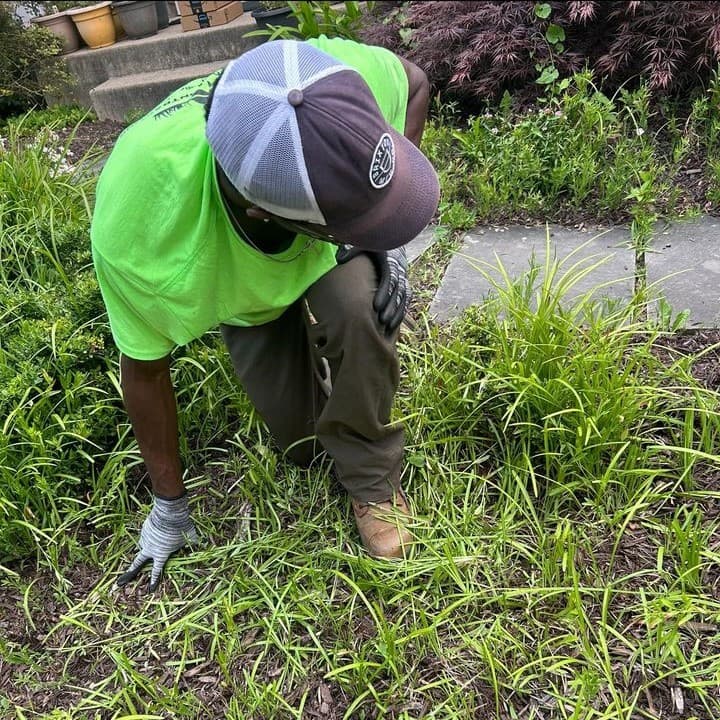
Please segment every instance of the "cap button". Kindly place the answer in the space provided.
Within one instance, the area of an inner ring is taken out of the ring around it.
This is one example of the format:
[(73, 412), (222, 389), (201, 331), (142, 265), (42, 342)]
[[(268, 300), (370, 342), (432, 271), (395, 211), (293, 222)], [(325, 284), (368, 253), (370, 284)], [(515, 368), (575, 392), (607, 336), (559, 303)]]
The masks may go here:
[(304, 99), (302, 90), (296, 89), (292, 89), (288, 94), (287, 99), (290, 104), (295, 107), (301, 105)]

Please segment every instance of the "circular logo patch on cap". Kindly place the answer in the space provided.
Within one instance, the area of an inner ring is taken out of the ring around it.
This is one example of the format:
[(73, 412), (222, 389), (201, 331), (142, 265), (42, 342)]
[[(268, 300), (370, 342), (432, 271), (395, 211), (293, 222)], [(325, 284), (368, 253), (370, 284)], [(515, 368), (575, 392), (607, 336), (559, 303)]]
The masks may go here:
[(381, 137), (374, 151), (370, 169), (370, 181), (372, 186), (378, 190), (388, 185), (393, 176), (395, 167), (395, 150), (393, 141), (390, 135), (385, 132)]

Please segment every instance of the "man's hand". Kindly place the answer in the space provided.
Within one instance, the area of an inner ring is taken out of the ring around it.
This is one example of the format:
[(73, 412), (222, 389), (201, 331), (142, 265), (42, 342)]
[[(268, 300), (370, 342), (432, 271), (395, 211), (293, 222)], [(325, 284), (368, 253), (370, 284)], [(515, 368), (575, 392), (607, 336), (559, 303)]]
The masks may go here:
[(378, 274), (378, 287), (374, 299), (373, 306), (379, 317), (380, 322), (385, 326), (387, 334), (391, 334), (400, 326), (405, 314), (411, 298), (411, 291), (408, 279), (408, 269), (406, 253), (404, 246), (387, 251), (374, 251), (364, 250), (348, 245), (342, 245), (336, 254), (337, 264), (343, 264), (361, 254), (367, 255), (373, 263)]
[(152, 569), (149, 590), (154, 591), (158, 586), (164, 566), (170, 555), (188, 543), (196, 543), (198, 538), (188, 507), (187, 495), (185, 494), (177, 498), (168, 500), (156, 497), (151, 511), (143, 524), (140, 537), (140, 550), (128, 570), (118, 578), (117, 585), (121, 587), (137, 577), (141, 569), (148, 561), (152, 561)]

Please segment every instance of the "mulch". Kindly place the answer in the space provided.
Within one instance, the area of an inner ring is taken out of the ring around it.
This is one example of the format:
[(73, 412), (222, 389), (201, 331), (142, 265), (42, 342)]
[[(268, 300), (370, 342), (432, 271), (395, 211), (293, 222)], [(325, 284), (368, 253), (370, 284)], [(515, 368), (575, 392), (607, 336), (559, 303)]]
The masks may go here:
[(672, 334), (664, 335), (654, 345), (654, 354), (664, 363), (668, 365), (682, 357), (694, 357), (691, 368), (691, 374), (703, 387), (715, 391), (720, 391), (720, 329), (684, 329)]
[[(83, 157), (88, 151), (110, 152), (117, 138), (126, 127), (125, 123), (109, 120), (101, 120), (92, 122), (85, 122), (78, 126), (69, 148), (75, 158)], [(72, 133), (71, 127), (58, 131), (59, 138), (63, 141)]]

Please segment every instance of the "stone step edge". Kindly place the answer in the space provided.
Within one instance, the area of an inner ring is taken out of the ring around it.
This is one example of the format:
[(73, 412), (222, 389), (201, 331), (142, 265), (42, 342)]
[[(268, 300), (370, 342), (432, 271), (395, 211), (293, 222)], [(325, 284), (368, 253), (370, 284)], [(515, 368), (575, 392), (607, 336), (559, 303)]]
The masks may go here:
[(185, 79), (189, 80), (209, 74), (227, 65), (233, 58), (200, 64), (183, 66), (170, 70), (157, 70), (141, 73), (112, 77), (90, 90), (91, 97), (98, 93), (110, 92), (117, 89), (126, 89), (139, 86), (141, 87), (162, 84), (167, 82)]

